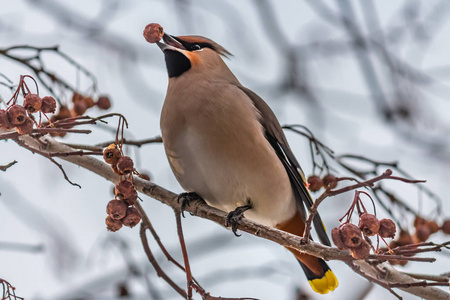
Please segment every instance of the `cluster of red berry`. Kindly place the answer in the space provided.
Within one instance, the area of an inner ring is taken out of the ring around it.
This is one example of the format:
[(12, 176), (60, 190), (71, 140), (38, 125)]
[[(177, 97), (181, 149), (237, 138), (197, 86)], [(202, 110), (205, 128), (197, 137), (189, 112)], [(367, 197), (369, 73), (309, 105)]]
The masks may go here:
[[(90, 108), (96, 106), (100, 109), (105, 110), (109, 109), (111, 106), (111, 102), (108, 96), (104, 95), (99, 96), (96, 102), (91, 96), (84, 96), (74, 91), (72, 98), (72, 102), (73, 104), (71, 108), (65, 105), (61, 105), (58, 110), (58, 112), (51, 117), (50, 122), (54, 122), (65, 119), (77, 117), (83, 115)], [(61, 132), (59, 133), (52, 133), (51, 136), (58, 136), (62, 137), (66, 135), (66, 132)]]
[[(436, 222), (431, 220), (427, 220), (419, 216), (416, 216), (414, 223), (415, 232), (412, 236), (407, 230), (400, 230), (398, 238), (394, 240), (389, 244), (389, 248), (393, 249), (397, 247), (420, 243), (427, 241), (431, 234), (438, 233), (436, 232), (441, 231), (446, 234), (450, 234), (450, 220), (445, 220), (440, 227)], [(391, 260), (390, 263), (395, 265), (396, 264), (403, 265), (407, 264), (408, 260)]]
[(322, 188), (327, 188), (329, 185), (333, 190), (337, 185), (337, 181), (336, 177), (330, 174), (328, 174), (322, 177), (321, 179), (319, 176), (315, 175), (311, 175), (308, 179), (307, 181), (308, 185), (308, 189), (313, 192), (317, 192), (318, 191)]
[(26, 92), (23, 93), (24, 98), (23, 105), (17, 104), (18, 91), (17, 90), (13, 97), (10, 101), (14, 100), (11, 105), (8, 106), (6, 110), (0, 110), (0, 128), (9, 129), (15, 128), (19, 134), (28, 134), (33, 130), (35, 123), (38, 127), (33, 114), (38, 112), (43, 114), (54, 113), (56, 108), (56, 100), (50, 96), (46, 96), (42, 98), (37, 94)]
[(341, 250), (349, 249), (352, 255), (356, 259), (361, 259), (366, 258), (370, 253), (371, 247), (369, 236), (373, 236), (377, 235), (382, 238), (394, 238), (396, 231), (396, 224), (390, 219), (385, 219), (379, 220), (375, 215), (364, 212), (360, 216), (358, 226), (348, 221), (333, 229), (331, 233), (334, 244)]
[(84, 115), (87, 110), (92, 107), (96, 106), (101, 109), (105, 110), (110, 108), (111, 104), (110, 100), (107, 96), (103, 95), (99, 96), (96, 102), (95, 102), (93, 98), (89, 96), (84, 96), (76, 92), (74, 92), (72, 97), (72, 101), (73, 105), (71, 110), (70, 111), (71, 116), (79, 116)]
[(133, 183), (133, 178), (134, 164), (131, 158), (123, 155), (123, 151), (116, 143), (111, 144), (104, 150), (103, 155), (105, 162), (111, 165), (113, 171), (120, 176), (121, 181), (114, 188), (115, 198), (108, 203), (106, 211), (108, 215), (105, 221), (106, 223), (107, 229), (114, 232), (120, 229), (124, 225), (130, 227), (136, 226), (141, 221), (141, 216), (139, 212), (135, 207), (138, 195)]

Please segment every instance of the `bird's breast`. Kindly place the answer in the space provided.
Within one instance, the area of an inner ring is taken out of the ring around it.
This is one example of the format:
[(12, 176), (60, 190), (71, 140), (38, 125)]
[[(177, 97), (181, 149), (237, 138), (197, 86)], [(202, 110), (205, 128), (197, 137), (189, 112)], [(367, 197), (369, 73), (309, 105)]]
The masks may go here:
[(161, 117), (161, 126), (164, 145), (169, 162), (177, 179), (185, 190), (197, 193), (211, 205), (226, 211), (234, 210), (238, 206), (245, 205), (251, 202), (255, 208), (245, 213), (247, 217), (268, 225), (273, 225), (291, 216), (295, 210), (294, 199), (289, 179), (283, 165), (266, 139), (263, 128), (258, 120), (259, 115), (249, 98), (237, 88), (220, 86), (213, 89), (196, 90), (196, 93), (174, 96), (168, 93)]

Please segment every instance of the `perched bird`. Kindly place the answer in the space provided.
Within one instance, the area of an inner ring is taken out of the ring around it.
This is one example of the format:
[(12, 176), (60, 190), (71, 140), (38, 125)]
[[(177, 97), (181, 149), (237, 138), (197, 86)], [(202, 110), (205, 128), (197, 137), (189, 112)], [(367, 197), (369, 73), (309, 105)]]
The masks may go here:
[[(198, 195), (210, 205), (229, 213), (228, 218), (235, 233), (237, 224), (245, 211), (245, 217), (256, 222), (301, 236), (304, 230), (305, 209), (314, 204), (305, 185), (305, 179), (302, 171), (290, 148), (280, 125), (271, 109), (257, 94), (242, 85), (226, 65), (221, 56), (231, 55), (224, 48), (211, 40), (200, 36), (172, 36), (161, 32), (164, 43), (156, 42), (164, 53), (169, 79), (168, 88), (161, 115), (161, 128), (164, 147), (171, 167), (178, 181), (187, 192), (187, 196)], [(322, 259), (289, 249), (295, 255), (304, 271), (314, 291), (323, 294), (334, 290), (338, 284), (337, 278)], [(322, 243), (331, 245), (318, 214), (314, 221), (315, 228)]]

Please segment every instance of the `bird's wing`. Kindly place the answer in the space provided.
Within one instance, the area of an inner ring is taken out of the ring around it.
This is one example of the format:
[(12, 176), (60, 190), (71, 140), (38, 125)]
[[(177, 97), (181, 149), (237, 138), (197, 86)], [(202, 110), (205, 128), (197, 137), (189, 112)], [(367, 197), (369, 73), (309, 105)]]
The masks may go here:
[[(266, 137), (276, 152), (279, 158), (282, 162), (289, 176), (294, 192), (298, 207), (304, 220), (306, 219), (305, 205), (308, 211), (313, 204), (313, 201), (306, 187), (306, 182), (304, 174), (298, 162), (292, 152), (289, 146), (280, 124), (270, 107), (254, 92), (242, 86), (238, 86), (251, 100), (261, 116), (260, 121), (265, 130)], [(324, 244), (330, 246), (331, 244), (326, 232), (322, 221), (319, 215), (317, 213), (313, 221), (313, 223), (320, 241)]]

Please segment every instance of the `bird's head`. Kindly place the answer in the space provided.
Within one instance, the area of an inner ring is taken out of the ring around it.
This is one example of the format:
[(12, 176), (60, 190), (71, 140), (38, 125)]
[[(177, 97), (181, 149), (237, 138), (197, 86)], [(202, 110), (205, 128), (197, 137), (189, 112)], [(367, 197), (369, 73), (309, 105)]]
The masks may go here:
[(220, 56), (230, 56), (231, 54), (221, 46), (210, 39), (200, 36), (174, 36), (164, 33), (163, 39), (164, 43), (158, 41), (157, 44), (165, 54), (165, 59), (168, 72), (169, 78), (178, 77), (189, 71), (194, 72), (201, 72), (206, 71), (210, 73), (221, 68), (225, 64)]

